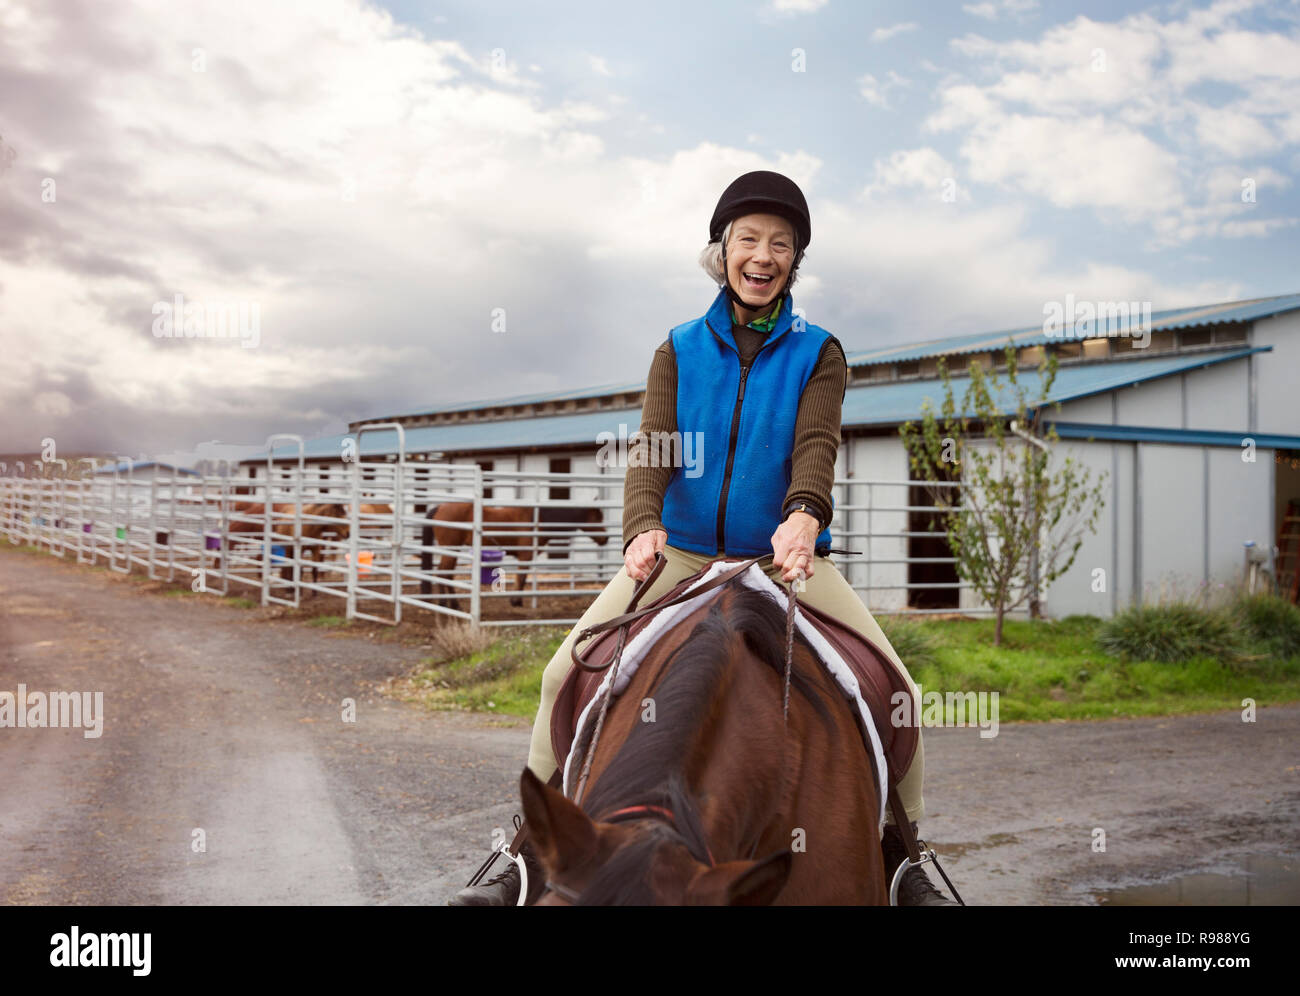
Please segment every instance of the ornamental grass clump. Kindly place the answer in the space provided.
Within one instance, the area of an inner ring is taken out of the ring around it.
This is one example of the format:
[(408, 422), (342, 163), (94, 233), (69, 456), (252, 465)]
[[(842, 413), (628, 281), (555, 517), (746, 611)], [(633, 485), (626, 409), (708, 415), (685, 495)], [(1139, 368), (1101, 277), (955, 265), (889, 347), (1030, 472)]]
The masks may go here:
[(1233, 611), (1217, 608), (1201, 608), (1184, 602), (1160, 605), (1132, 607), (1104, 622), (1098, 631), (1097, 641), (1102, 650), (1112, 656), (1124, 659), (1179, 663), (1198, 658), (1213, 658), (1226, 663), (1236, 663), (1245, 658), (1248, 649), (1245, 637)]

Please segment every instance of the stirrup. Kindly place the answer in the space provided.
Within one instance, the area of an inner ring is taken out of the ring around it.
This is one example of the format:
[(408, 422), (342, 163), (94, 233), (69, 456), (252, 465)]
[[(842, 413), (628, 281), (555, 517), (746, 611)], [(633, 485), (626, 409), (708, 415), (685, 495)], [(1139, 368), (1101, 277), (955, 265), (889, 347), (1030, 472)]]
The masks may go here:
[(529, 892), (529, 881), (527, 865), (522, 853), (515, 855), (510, 852), (508, 845), (502, 837), (498, 842), (494, 850), (502, 854), (517, 866), (520, 876), (520, 884), (519, 895), (515, 906), (525, 906)]
[(902, 879), (909, 868), (919, 868), (926, 863), (933, 863), (957, 903), (961, 906), (966, 905), (940, 865), (938, 861), (936, 852), (922, 840), (917, 838), (920, 859), (913, 863), (905, 853), (903, 859), (895, 871), (891, 884), (889, 898), (889, 906), (898, 907), (897, 898)]

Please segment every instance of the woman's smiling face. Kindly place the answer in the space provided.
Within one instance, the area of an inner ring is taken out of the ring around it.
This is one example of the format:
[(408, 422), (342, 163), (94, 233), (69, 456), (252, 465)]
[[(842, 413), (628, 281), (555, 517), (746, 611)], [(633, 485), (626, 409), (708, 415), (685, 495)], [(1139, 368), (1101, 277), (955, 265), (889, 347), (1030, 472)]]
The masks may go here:
[(727, 276), (730, 284), (751, 309), (759, 313), (765, 311), (784, 287), (794, 259), (794, 235), (791, 224), (780, 216), (768, 214), (749, 214), (735, 219), (726, 248)]

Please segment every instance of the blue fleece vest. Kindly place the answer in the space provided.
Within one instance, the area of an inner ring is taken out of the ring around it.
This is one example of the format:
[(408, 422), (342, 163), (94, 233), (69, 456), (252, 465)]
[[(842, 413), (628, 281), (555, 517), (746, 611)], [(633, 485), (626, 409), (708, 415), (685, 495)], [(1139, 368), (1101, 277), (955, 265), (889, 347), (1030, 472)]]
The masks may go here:
[[(745, 377), (733, 451), (730, 442), (742, 377), (740, 355), (733, 336), (730, 302), (722, 290), (705, 316), (672, 329), (670, 335), (677, 363), (677, 428), (685, 441), (687, 432), (700, 432), (696, 467), (676, 467), (666, 490), (662, 516), (670, 545), (711, 556), (719, 551), (719, 508), (725, 502), (721, 551), (726, 556), (754, 556), (772, 553), (771, 537), (782, 521), (782, 507), (792, 479), (792, 454), (799, 401), (830, 333), (803, 321), (792, 329), (794, 304), (791, 297)], [(816, 539), (816, 551), (823, 553), (832, 545), (829, 525)]]

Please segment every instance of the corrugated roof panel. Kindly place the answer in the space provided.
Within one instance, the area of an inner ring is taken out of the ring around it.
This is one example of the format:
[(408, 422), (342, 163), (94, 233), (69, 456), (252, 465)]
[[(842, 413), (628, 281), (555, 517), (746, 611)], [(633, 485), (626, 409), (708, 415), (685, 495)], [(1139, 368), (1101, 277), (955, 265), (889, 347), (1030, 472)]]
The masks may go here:
[[(532, 446), (595, 445), (601, 432), (632, 434), (640, 427), (640, 408), (418, 428), (405, 431), (407, 454), (485, 450), (510, 450)], [(1069, 401), (1269, 350), (1267, 346), (1221, 352), (1122, 360), (1067, 366), (1059, 369), (1050, 398), (1054, 402)], [(923, 401), (928, 398), (937, 408), (942, 398), (942, 383), (938, 378), (851, 387), (846, 391), (842, 419), (843, 428), (897, 424), (919, 418)], [(396, 453), (397, 439), (394, 430), (374, 430), (363, 433), (361, 456), (367, 458)], [(341, 457), (346, 434), (307, 441), (304, 453), (308, 459)], [(1036, 370), (1021, 372), (1021, 380), (1028, 385), (1031, 397), (1036, 397), (1041, 375)], [(294, 459), (297, 447), (278, 447), (275, 452), (276, 459)], [(954, 382), (958, 397), (965, 388), (960, 377)], [(255, 457), (243, 462), (254, 462), (265, 457)]]
[(604, 396), (644, 390), (645, 380), (630, 382), (621, 382), (559, 391), (535, 393), (464, 402), (435, 408), (425, 408), (383, 417), (396, 419), (441, 413), (476, 410), (504, 406), (510, 406), (579, 399), (596, 396)]
[[(1006, 345), (1009, 337), (1013, 340), (1017, 348), (1063, 341), (1077, 341), (1061, 336), (1049, 336), (1043, 331), (1042, 322), (1032, 326), (995, 333), (979, 333), (954, 336), (918, 343), (898, 344), (873, 350), (853, 351), (846, 356), (848, 366), (860, 366), (891, 362), (904, 362), (943, 355), (962, 355), (999, 349)], [(1251, 300), (1165, 310), (1151, 314), (1151, 328), (1157, 331), (1227, 323), (1251, 321), (1300, 308), (1300, 293)], [(1129, 321), (1119, 321), (1116, 326), (1121, 330), (1129, 328)]]
[[(640, 427), (641, 409), (633, 408), (575, 414), (421, 427), (405, 430), (406, 453), (454, 452), (574, 444), (595, 444), (598, 435), (603, 432), (619, 433), (621, 424), (626, 426), (628, 436)], [(364, 458), (397, 452), (397, 433), (393, 430), (366, 430), (362, 436), (360, 455)], [(344, 440), (352, 437), (345, 434), (307, 441), (305, 448), (306, 458), (341, 457)], [(296, 446), (276, 448), (275, 459), (296, 458)]]
[[(1049, 400), (1053, 402), (1066, 402), (1201, 367), (1238, 359), (1256, 352), (1267, 351), (1268, 347), (1257, 347), (1218, 353), (1113, 361), (1062, 367), (1058, 371)], [(923, 401), (929, 399), (937, 410), (942, 400), (942, 383), (938, 378), (853, 387), (846, 392), (842, 418), (842, 427), (897, 424), (919, 418)], [(1037, 397), (1042, 377), (1035, 371), (1021, 371), (1020, 380), (1028, 386), (1030, 398)], [(954, 391), (959, 401), (965, 387), (963, 378), (954, 382)], [(1003, 397), (1009, 405), (1010, 392), (1004, 390)]]

